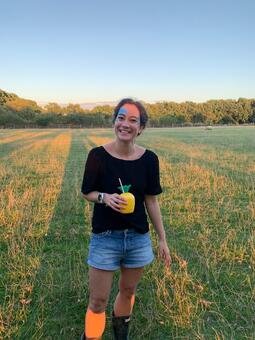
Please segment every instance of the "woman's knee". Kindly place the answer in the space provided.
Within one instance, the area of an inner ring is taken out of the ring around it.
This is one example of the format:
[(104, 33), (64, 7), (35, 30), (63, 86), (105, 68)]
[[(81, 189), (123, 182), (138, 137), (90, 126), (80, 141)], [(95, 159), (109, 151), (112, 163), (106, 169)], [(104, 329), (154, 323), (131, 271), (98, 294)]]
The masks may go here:
[(101, 297), (90, 297), (89, 304), (89, 308), (95, 313), (101, 313), (105, 311), (107, 304), (107, 298)]

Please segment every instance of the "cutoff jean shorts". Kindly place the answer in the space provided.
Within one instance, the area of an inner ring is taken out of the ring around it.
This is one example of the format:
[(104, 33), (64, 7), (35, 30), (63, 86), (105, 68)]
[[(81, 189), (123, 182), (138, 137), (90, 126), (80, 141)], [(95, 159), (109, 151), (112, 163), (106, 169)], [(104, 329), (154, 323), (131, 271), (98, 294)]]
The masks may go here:
[(91, 235), (88, 258), (87, 262), (89, 266), (99, 269), (106, 270), (116, 270), (121, 267), (130, 268), (138, 268), (150, 264), (154, 259), (149, 230), (147, 233), (143, 234), (137, 232), (133, 229), (125, 229), (123, 230), (108, 230), (104, 232), (96, 234), (97, 233), (92, 233)]

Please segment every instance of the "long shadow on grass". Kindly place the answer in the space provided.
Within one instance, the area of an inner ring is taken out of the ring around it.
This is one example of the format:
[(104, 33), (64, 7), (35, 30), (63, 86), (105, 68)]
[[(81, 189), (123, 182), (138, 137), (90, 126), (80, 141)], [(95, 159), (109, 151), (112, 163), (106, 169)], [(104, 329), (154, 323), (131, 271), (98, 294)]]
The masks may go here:
[(84, 231), (84, 204), (80, 194), (81, 181), (84, 168), (84, 162), (86, 157), (85, 150), (82, 140), (84, 136), (82, 131), (73, 131), (71, 147), (66, 164), (61, 190), (47, 234), (41, 256), (41, 261), (40, 268), (36, 276), (32, 297), (32, 301), (27, 321), (20, 329), (16, 339), (75, 339), (81, 330), (85, 302), (86, 300), (86, 268), (84, 261), (88, 240)]

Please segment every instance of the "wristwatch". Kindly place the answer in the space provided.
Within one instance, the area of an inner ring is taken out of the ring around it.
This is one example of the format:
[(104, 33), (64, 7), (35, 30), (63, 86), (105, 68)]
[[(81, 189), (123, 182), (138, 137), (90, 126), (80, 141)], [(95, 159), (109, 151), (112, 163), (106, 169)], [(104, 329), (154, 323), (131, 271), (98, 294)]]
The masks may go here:
[(103, 201), (104, 197), (104, 193), (99, 193), (98, 196), (98, 202), (101, 203), (105, 203)]

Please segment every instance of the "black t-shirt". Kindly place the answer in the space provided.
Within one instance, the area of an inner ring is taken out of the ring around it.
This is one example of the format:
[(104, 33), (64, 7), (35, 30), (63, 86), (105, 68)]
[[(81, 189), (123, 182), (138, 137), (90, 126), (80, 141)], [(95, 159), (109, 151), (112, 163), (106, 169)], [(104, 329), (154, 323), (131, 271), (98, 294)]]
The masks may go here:
[(123, 185), (131, 185), (129, 190), (135, 197), (135, 209), (133, 213), (127, 214), (120, 213), (103, 204), (95, 203), (94, 208), (92, 222), (92, 233), (98, 233), (108, 230), (120, 230), (132, 228), (141, 233), (145, 233), (149, 230), (147, 218), (145, 211), (144, 200), (144, 195), (156, 195), (161, 193), (162, 189), (160, 185), (159, 168), (159, 161), (157, 155), (153, 152), (147, 149), (139, 159), (133, 160), (125, 160), (119, 159), (111, 155), (105, 150), (103, 146), (93, 148), (89, 153), (86, 162), (81, 192), (87, 194), (93, 191), (97, 191), (111, 194), (116, 193), (121, 194), (119, 179), (120, 178)]

